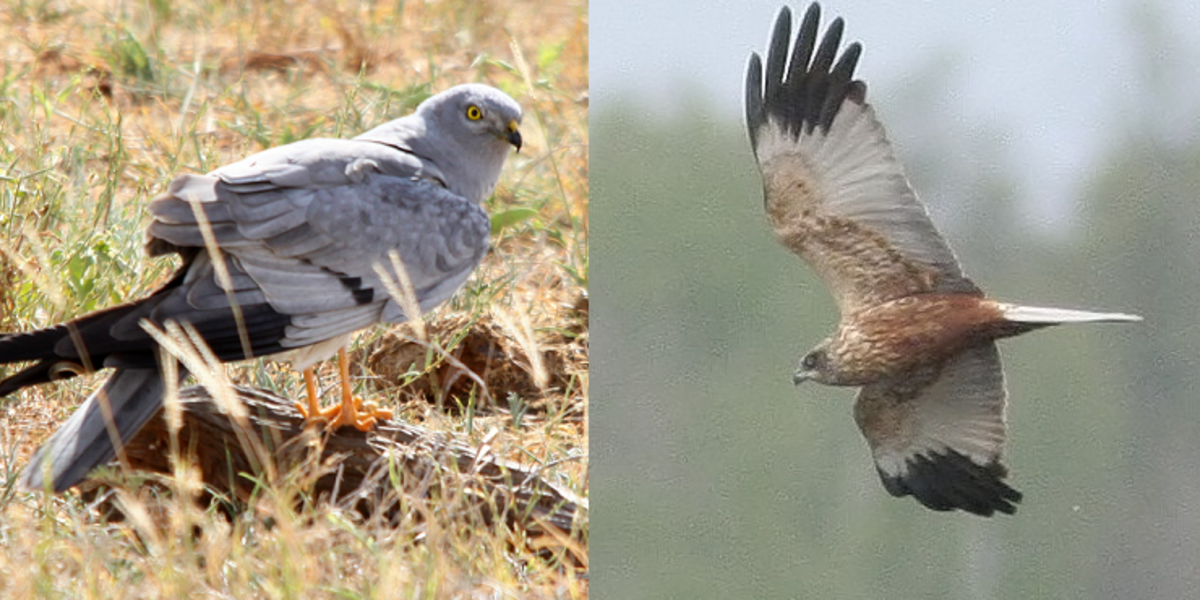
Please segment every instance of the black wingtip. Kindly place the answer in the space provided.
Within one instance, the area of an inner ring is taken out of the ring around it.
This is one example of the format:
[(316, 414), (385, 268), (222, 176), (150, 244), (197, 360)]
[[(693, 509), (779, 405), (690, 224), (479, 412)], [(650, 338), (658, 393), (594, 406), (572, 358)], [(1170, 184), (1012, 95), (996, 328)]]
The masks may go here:
[(762, 82), (763, 76), (761, 59), (757, 53), (752, 52), (747, 69), (745, 105), (747, 127), (752, 147), (757, 147), (757, 133), (762, 123), (761, 119), (764, 114), (762, 96)]
[(764, 99), (768, 105), (774, 102), (783, 92), (782, 88), (785, 80), (785, 71), (791, 27), (791, 11), (785, 6), (781, 10), (776, 19), (769, 44), (766, 61)]
[(819, 128), (825, 132), (830, 128), (838, 110), (846, 99), (861, 103), (865, 98), (865, 84), (852, 78), (862, 51), (862, 44), (852, 43), (838, 56), (845, 25), (840, 17), (832, 20), (818, 46), (820, 10), (819, 3), (812, 3), (806, 11), (793, 44), (791, 38), (792, 13), (786, 6), (781, 9), (774, 26), (764, 67), (757, 55), (752, 56), (747, 73), (747, 122), (752, 143), (757, 144), (758, 130), (773, 116), (793, 136)]
[(1007, 476), (1007, 469), (997, 461), (984, 465), (977, 464), (968, 457), (952, 449), (940, 453), (920, 454), (908, 460), (906, 473), (901, 477), (895, 477), (879, 471), (884, 486), (891, 495), (898, 497), (911, 495), (925, 507), (938, 511), (959, 510), (986, 517), (999, 513), (1013, 515), (1024, 496), (1002, 480)]

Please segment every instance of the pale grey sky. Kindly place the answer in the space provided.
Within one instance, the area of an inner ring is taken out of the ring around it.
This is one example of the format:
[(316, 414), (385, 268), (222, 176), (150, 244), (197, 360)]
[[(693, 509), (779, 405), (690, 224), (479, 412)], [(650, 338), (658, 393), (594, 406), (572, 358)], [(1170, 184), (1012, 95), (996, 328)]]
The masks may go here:
[[(822, 29), (834, 15), (846, 19), (846, 39), (865, 45), (857, 74), (869, 84), (869, 96), (887, 122), (889, 93), (922, 94), (944, 110), (944, 119), (904, 127), (906, 134), (924, 127), (1001, 128), (1005, 133), (1000, 152), (1026, 175), (1022, 186), (1034, 206), (1064, 206), (1074, 196), (1079, 174), (1107, 144), (1118, 137), (1117, 127), (1153, 126), (1166, 137), (1195, 135), (1200, 126), (1195, 120), (1200, 103), (1200, 2), (1155, 2), (1140, 18), (1135, 7), (1145, 2), (1058, 2), (1037, 0), (934, 2), (867, 2), (863, 0), (823, 1)], [(781, 0), (697, 1), (594, 0), (591, 4), (591, 99), (597, 114), (619, 97), (637, 96), (653, 112), (667, 111), (681, 91), (704, 94), (714, 109), (740, 120), (743, 73), (750, 52), (764, 49)], [(953, 67), (941, 90), (906, 89), (906, 75), (946, 58)], [(1143, 48), (1147, 30), (1169, 41), (1166, 55), (1150, 58)], [(1160, 81), (1166, 97), (1148, 97), (1147, 82)], [(789, 3), (798, 18), (808, 3)]]

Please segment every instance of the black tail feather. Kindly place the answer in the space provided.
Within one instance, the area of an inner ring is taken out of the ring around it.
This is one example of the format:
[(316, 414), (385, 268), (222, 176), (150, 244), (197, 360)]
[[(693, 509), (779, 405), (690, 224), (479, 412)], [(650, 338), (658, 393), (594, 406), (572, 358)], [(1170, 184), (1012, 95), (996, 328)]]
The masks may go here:
[(191, 324), (221, 361), (233, 361), (247, 358), (240, 333), (244, 330), (253, 356), (262, 356), (286, 350), (279, 343), (292, 319), (264, 302), (240, 306), (240, 328), (228, 304), (202, 309), (192, 306), (187, 299), (190, 286), (183, 283), (191, 265), (183, 266), (169, 282), (149, 296), (134, 302), (98, 311), (69, 322), (38, 331), (0, 337), (0, 364), (29, 362), (33, 364), (0, 381), (0, 398), (25, 387), (74, 376), (77, 372), (112, 367), (157, 369), (157, 344), (137, 323), (144, 318), (163, 328), (168, 320)]

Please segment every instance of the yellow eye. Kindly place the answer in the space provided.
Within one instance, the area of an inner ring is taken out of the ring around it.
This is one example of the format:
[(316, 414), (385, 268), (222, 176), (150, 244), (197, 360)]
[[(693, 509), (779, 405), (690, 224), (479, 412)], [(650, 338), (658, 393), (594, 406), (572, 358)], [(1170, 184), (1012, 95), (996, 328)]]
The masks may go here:
[(466, 115), (468, 119), (474, 121), (482, 119), (482, 110), (475, 105), (469, 105), (466, 111)]

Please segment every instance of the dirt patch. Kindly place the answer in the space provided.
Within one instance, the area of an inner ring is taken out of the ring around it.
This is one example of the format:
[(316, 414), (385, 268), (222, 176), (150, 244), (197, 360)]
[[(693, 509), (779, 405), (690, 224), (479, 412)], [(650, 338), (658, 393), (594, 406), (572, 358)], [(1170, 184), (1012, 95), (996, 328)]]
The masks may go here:
[(410, 325), (399, 327), (360, 349), (354, 362), (365, 365), (365, 374), (376, 389), (391, 394), (397, 391), (402, 401), (422, 401), (434, 404), (456, 413), (473, 403), (477, 409), (501, 408), (511, 410), (518, 401), (527, 410), (543, 412), (553, 405), (578, 401), (581, 395), (581, 375), (587, 372), (586, 308), (575, 311), (583, 321), (579, 328), (528, 328), (489, 316), (473, 321), (462, 315), (430, 320), (427, 325), (430, 344), (419, 343)]

